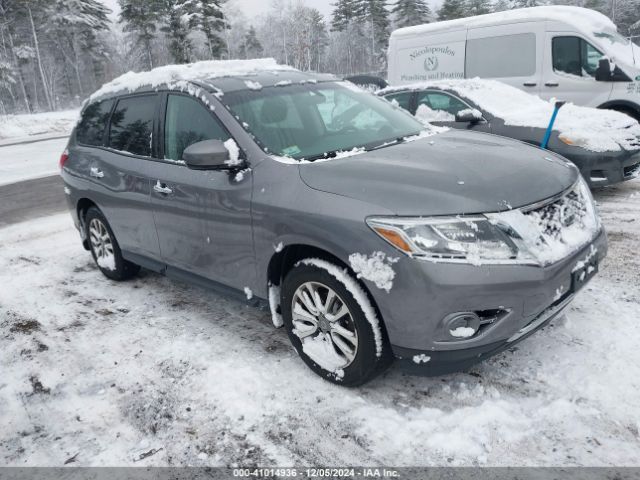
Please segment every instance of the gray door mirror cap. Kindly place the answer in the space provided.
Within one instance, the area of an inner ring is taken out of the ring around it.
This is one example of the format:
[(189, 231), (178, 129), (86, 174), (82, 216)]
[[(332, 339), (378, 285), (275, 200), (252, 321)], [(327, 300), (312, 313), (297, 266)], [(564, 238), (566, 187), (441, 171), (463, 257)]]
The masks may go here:
[(475, 109), (466, 109), (459, 112), (455, 114), (455, 122), (480, 123), (483, 119), (482, 114), (479, 110)]
[(233, 165), (230, 164), (230, 153), (221, 140), (214, 139), (210, 140), (206, 140), (195, 143), (186, 148), (183, 153), (183, 159), (188, 168), (200, 170), (212, 170), (233, 169), (242, 168), (243, 164)]

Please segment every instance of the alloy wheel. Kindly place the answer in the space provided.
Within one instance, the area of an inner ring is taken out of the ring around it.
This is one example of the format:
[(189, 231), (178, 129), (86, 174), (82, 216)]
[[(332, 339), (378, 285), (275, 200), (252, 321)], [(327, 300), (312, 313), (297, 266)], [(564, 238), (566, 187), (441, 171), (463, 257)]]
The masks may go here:
[(305, 282), (298, 287), (293, 296), (291, 312), (292, 312), (293, 332), (303, 343), (323, 337), (329, 343), (343, 363), (339, 368), (346, 368), (351, 364), (357, 355), (358, 347), (358, 334), (350, 311), (343, 299), (331, 288), (319, 282)]

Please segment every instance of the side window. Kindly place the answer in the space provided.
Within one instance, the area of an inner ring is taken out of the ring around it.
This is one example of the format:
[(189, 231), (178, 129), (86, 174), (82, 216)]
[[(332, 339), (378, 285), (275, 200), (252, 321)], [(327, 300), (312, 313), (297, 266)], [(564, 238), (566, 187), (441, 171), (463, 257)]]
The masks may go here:
[(109, 138), (109, 146), (114, 149), (138, 155), (151, 157), (152, 151), (152, 138), (153, 120), (155, 115), (157, 95), (146, 95), (120, 99), (112, 115)]
[(205, 107), (196, 100), (188, 96), (169, 94), (165, 118), (165, 129), (164, 136), (165, 150), (164, 154), (165, 158), (175, 160), (182, 160), (184, 150), (192, 144), (205, 140), (217, 139), (223, 141), (229, 140), (229, 135), (223, 127)]
[(423, 92), (418, 94), (418, 100), (417, 102), (418, 106), (425, 105), (435, 111), (443, 111), (451, 114), (453, 118), (459, 111), (470, 108), (470, 107), (460, 100), (448, 94), (440, 92)]
[(400, 107), (410, 112), (410, 107), (412, 92), (402, 92), (400, 93), (395, 93), (387, 95), (383, 97), (392, 103), (396, 103)]
[(581, 77), (595, 77), (595, 73), (598, 67), (599, 61), (602, 57), (602, 53), (590, 44), (581, 38), (573, 36), (559, 36), (552, 39), (552, 61), (554, 71)]
[(467, 40), (465, 63), (465, 72), (467, 78), (479, 77), (484, 78), (497, 78), (530, 76), (536, 73), (536, 38), (534, 33), (525, 33)]
[(76, 131), (76, 139), (81, 144), (92, 146), (104, 146), (104, 134), (106, 130), (114, 100), (106, 100), (101, 102), (97, 102), (90, 105), (83, 112), (81, 120)]

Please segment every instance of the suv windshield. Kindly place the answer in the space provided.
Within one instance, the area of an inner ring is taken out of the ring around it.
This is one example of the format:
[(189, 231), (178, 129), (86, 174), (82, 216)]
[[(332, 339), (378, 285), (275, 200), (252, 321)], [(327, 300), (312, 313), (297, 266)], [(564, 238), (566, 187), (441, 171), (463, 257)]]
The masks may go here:
[(407, 136), (418, 134), (424, 127), (410, 115), (386, 101), (344, 82), (322, 82), (270, 87), (259, 90), (245, 90), (226, 94), (221, 98), (269, 154), (309, 160), (333, 156), (337, 152), (362, 147), (368, 149), (379, 147)]

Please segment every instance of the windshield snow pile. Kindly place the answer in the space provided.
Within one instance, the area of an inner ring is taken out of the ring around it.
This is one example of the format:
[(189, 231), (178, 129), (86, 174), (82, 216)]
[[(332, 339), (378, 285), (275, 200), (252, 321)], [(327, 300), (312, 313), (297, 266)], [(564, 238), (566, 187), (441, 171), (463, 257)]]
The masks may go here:
[(279, 65), (272, 57), (263, 59), (241, 60), (224, 60), (204, 61), (182, 65), (169, 65), (156, 68), (150, 71), (137, 73), (133, 72), (126, 73), (104, 85), (90, 97), (89, 102), (105, 95), (116, 93), (125, 90), (131, 92), (143, 87), (150, 87), (154, 88), (164, 85), (180, 85), (187, 82), (198, 81), (220, 77), (251, 75), (263, 71), (295, 71), (294, 68), (284, 65)]
[[(497, 81), (476, 78), (464, 80), (446, 80), (422, 83), (385, 89), (384, 94), (397, 90), (435, 88), (451, 91), (474, 103), (481, 109), (496, 117), (503, 119), (506, 125), (528, 127), (547, 128), (554, 108), (554, 104)], [(640, 124), (629, 116), (618, 112), (566, 104), (560, 109), (554, 125), (554, 130), (571, 141), (574, 145), (596, 152), (627, 150), (639, 150)]]

